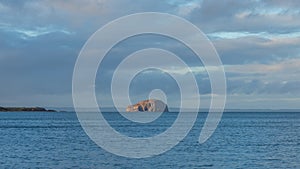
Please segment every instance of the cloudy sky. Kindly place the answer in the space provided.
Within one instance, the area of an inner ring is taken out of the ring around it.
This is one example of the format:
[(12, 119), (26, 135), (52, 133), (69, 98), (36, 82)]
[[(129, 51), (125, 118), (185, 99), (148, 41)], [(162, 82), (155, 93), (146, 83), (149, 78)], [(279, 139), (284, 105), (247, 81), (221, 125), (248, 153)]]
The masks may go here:
[[(75, 63), (81, 49), (89, 37), (97, 30), (109, 22), (122, 16), (139, 12), (163, 12), (183, 17), (201, 29), (213, 43), (223, 63), (227, 80), (227, 108), (300, 108), (300, 8), (300, 1), (294, 0), (268, 0), (239, 1), (229, 0), (193, 0), (189, 1), (179, 0), (168, 0), (164, 1), (142, 0), (137, 1), (121, 0), (58, 1), (54, 0), (37, 1), (33, 0), (23, 1), (16, 1), (0, 0), (0, 75), (1, 79), (0, 92), (0, 106), (41, 106), (68, 107), (72, 106), (72, 76)], [(121, 61), (128, 55), (138, 50), (151, 47), (166, 49), (180, 56), (192, 69), (198, 83), (204, 108), (209, 105), (210, 83), (206, 73), (202, 68), (201, 62), (195, 61), (193, 52), (189, 51), (185, 46), (169, 38), (152, 35), (144, 35), (131, 38), (121, 42), (108, 53), (97, 75), (95, 86), (99, 102), (105, 106), (111, 106), (110, 89), (110, 83), (112, 72)], [(132, 82), (130, 93), (133, 101), (147, 97), (152, 90), (158, 88), (164, 90), (168, 98), (168, 102), (175, 107), (180, 99), (178, 92), (178, 87), (173, 79), (164, 73), (157, 70), (148, 70), (138, 74)], [(180, 70), (178, 74), (185, 74), (184, 70)]]

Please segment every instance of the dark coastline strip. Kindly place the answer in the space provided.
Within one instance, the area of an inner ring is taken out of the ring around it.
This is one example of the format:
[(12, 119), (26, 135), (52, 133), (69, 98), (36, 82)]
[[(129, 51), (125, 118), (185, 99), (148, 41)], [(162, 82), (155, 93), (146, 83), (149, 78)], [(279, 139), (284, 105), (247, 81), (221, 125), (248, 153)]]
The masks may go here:
[(56, 112), (56, 110), (48, 110), (42, 107), (0, 107), (0, 112), (10, 112), (23, 111), (27, 111), (36, 112), (34, 111), (43, 112)]

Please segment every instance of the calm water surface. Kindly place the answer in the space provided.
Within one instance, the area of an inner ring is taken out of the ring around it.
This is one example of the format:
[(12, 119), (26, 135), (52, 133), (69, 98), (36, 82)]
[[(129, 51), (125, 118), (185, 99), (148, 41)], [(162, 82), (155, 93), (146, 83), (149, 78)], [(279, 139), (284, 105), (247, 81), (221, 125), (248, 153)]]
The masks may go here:
[[(1, 149), (0, 168), (95, 168), (210, 168), (300, 168), (300, 113), (224, 113), (221, 121), (217, 129), (211, 138), (203, 144), (198, 144), (199, 133), (207, 114), (205, 113), (199, 113), (196, 123), (186, 138), (171, 150), (161, 155), (143, 159), (132, 159), (116, 156), (105, 151), (98, 147), (94, 142), (90, 140), (81, 127), (78, 121), (75, 113), (26, 112), (2, 112), (0, 115), (0, 145)], [(138, 125), (125, 119), (117, 113), (104, 113), (105, 117), (114, 128), (118, 131), (129, 136), (136, 137), (147, 137), (152, 136), (164, 131), (173, 123), (177, 116), (177, 113), (164, 113), (160, 118), (153, 122), (145, 125)]]

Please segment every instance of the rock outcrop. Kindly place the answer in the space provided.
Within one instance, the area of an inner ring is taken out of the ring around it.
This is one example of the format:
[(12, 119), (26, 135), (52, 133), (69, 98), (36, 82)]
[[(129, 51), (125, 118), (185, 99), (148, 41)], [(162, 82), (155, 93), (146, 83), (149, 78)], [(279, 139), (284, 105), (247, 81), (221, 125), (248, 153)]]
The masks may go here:
[(149, 99), (151, 100), (147, 100), (141, 101), (133, 105), (129, 105), (126, 109), (127, 112), (159, 112), (169, 112), (168, 107), (163, 101), (154, 99)]

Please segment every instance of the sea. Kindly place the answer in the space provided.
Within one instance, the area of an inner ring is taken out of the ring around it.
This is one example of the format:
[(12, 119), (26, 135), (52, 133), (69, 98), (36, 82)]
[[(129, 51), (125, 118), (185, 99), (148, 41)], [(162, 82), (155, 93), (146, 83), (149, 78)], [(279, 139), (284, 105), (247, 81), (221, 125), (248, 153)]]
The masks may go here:
[[(207, 116), (206, 112), (199, 112), (195, 123), (193, 127), (184, 139), (179, 142), (176, 146), (164, 153), (146, 158), (131, 158), (119, 156), (108, 152), (100, 147), (90, 139), (84, 131), (79, 122), (75, 112), (0, 112), (0, 168), (107, 168), (200, 168), (249, 168), (253, 169), (260, 168), (267, 168), (300, 169), (300, 112), (225, 112), (217, 128), (211, 137), (205, 142), (200, 144), (198, 140), (201, 129)], [(131, 137), (150, 137), (158, 134), (164, 131), (173, 124), (177, 117), (178, 113), (165, 113), (149, 125), (145, 124), (141, 125), (126, 119), (117, 112), (104, 112), (103, 115), (111, 126), (117, 131)]]

